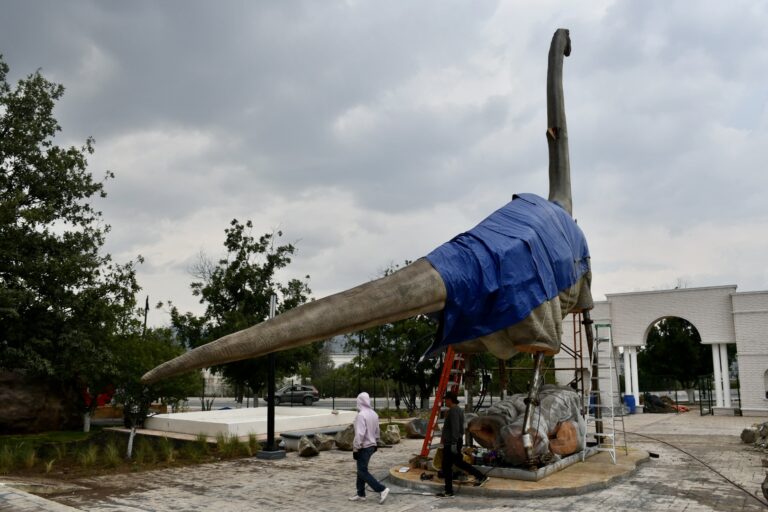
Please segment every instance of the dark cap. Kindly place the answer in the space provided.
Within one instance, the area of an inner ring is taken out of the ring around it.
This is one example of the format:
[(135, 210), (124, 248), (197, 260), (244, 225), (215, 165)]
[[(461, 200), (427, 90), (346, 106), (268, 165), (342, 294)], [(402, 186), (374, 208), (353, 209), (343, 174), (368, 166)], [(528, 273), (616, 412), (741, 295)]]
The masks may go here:
[(450, 391), (445, 393), (444, 398), (445, 400), (449, 399), (454, 403), (458, 404), (459, 400), (456, 394), (456, 393)]

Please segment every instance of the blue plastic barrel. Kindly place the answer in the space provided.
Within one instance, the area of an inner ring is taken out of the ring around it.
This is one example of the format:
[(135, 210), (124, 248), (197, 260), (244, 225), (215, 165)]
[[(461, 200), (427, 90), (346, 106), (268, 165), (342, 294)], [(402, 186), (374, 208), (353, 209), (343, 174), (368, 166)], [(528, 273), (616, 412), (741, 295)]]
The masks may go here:
[(631, 414), (635, 414), (636, 410), (636, 404), (634, 395), (629, 394), (624, 396), (624, 402), (629, 410), (630, 415)]

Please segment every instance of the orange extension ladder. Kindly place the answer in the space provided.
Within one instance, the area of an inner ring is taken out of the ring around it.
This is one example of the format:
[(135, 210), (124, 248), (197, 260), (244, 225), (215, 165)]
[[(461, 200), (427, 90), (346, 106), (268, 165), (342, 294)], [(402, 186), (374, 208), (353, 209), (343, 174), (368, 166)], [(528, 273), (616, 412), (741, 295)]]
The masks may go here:
[(425, 457), (429, 456), (432, 441), (444, 402), (444, 396), (447, 391), (451, 391), (458, 394), (459, 389), (464, 373), (465, 359), (463, 354), (456, 353), (451, 345), (447, 347), (442, 372), (435, 397), (435, 401), (432, 408), (420, 456)]

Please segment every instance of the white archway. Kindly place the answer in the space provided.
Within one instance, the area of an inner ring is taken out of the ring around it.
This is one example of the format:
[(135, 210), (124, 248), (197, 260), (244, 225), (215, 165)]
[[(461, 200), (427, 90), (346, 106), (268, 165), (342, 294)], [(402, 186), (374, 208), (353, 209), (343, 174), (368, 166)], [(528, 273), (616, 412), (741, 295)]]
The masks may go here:
[[(717, 407), (726, 410), (732, 407), (727, 350), (729, 344), (736, 344), (741, 391), (741, 409), (744, 414), (768, 415), (768, 329), (768, 291), (736, 293), (736, 285), (606, 294), (607, 300), (596, 303), (591, 315), (596, 324), (609, 324), (613, 346), (621, 348), (624, 354), (625, 389), (639, 400), (637, 381), (637, 349), (645, 345), (649, 330), (661, 318), (678, 317), (686, 320), (696, 328), (703, 344), (711, 346)], [(572, 344), (572, 317), (567, 317), (563, 327), (563, 344)]]

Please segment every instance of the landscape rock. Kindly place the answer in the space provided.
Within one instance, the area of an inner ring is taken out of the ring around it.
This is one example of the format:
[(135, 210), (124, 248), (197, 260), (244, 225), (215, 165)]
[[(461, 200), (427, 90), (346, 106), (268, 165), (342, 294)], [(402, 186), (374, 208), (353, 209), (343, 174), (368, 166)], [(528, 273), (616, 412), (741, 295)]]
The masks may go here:
[(427, 420), (417, 418), (412, 420), (407, 424), (405, 428), (406, 432), (406, 437), (413, 439), (422, 439), (426, 436), (427, 426)]
[(354, 431), (354, 426), (355, 425), (351, 424), (346, 427), (346, 429), (338, 433), (335, 438), (335, 443), (338, 449), (345, 451), (352, 451), (355, 432)]
[(752, 429), (746, 428), (742, 432), (740, 437), (743, 443), (750, 444), (754, 444), (757, 440), (758, 434), (756, 429)]
[(298, 452), (299, 456), (303, 457), (307, 457), (318, 456), (319, 452), (318, 448), (311, 442), (307, 436), (302, 436), (299, 441), (298, 446)]
[(383, 442), (389, 445), (397, 444), (401, 441), (400, 433), (399, 429), (397, 425), (388, 425), (387, 429), (381, 432), (381, 438)]
[(319, 451), (325, 451), (329, 450), (333, 448), (335, 443), (334, 437), (325, 434), (319, 433), (314, 435), (314, 443)]
[(72, 390), (68, 392), (64, 387), (50, 385), (41, 380), (28, 377), (21, 372), (1, 371), (0, 376), (0, 408), (0, 430), (3, 434), (24, 433), (31, 433), (82, 428), (82, 415), (78, 407), (81, 399)]

